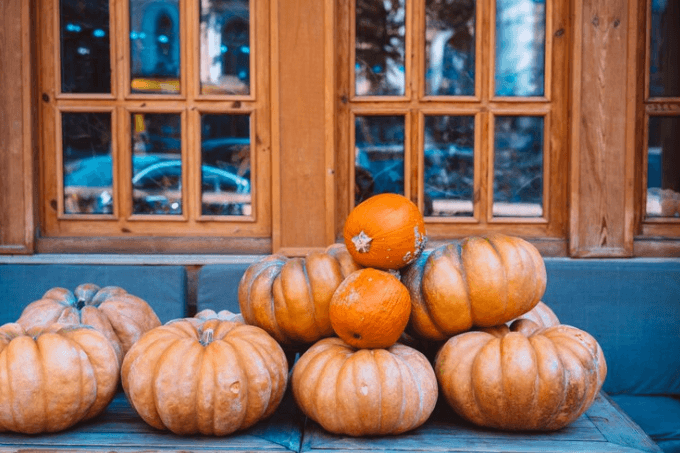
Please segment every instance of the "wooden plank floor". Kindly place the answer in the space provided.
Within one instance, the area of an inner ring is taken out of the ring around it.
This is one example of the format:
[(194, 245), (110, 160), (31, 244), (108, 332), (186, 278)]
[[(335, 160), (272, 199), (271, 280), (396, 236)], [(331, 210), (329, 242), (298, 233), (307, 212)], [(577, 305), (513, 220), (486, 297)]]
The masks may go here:
[(440, 401), (429, 421), (418, 429), (395, 437), (388, 436), (355, 438), (333, 435), (321, 429), (319, 425), (308, 420), (305, 428), (302, 452), (309, 453), (379, 452), (383, 453), (424, 452), (487, 452), (491, 453), (550, 452), (596, 453), (601, 452), (648, 452), (661, 453), (660, 448), (605, 395), (600, 394), (586, 414), (564, 429), (554, 432), (506, 432), (477, 427), (461, 419), (447, 406)]
[(121, 452), (170, 453), (213, 452), (222, 451), (234, 453), (243, 452), (299, 452), (301, 443), (301, 433), (304, 419), (288, 391), (278, 410), (270, 417), (247, 430), (224, 437), (202, 436), (179, 436), (167, 431), (161, 431), (151, 427), (143, 421), (129, 404), (124, 394), (120, 391), (102, 415), (63, 432), (41, 435), (26, 435), (10, 433), (0, 433), (0, 452), (26, 453), (31, 452), (77, 452), (82, 451), (108, 453)]
[(479, 428), (461, 420), (443, 403), (439, 404), (429, 421), (419, 429), (399, 436), (353, 438), (329, 434), (312, 421), (305, 419), (288, 392), (281, 405), (272, 417), (243, 432), (224, 437), (194, 436), (179, 436), (152, 428), (142, 421), (130, 406), (123, 393), (119, 393), (104, 413), (95, 419), (60, 433), (32, 436), (0, 432), (0, 453), (93, 452), (101, 453), (158, 452), (166, 453), (245, 452), (284, 452), (329, 453), (360, 452), (401, 453), (406, 451), (419, 452), (547, 452), (612, 452), (627, 453), (640, 452), (661, 453), (656, 444), (605, 395), (601, 394), (587, 413), (563, 430), (547, 433), (513, 433)]

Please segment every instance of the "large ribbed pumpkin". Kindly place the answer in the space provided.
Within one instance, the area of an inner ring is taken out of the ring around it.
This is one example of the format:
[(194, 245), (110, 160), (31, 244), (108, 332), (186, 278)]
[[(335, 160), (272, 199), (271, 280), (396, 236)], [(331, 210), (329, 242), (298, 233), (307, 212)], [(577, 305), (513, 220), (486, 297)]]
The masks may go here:
[(364, 268), (349, 275), (338, 287), (331, 300), (329, 313), (332, 327), (336, 334), (347, 343), (356, 348), (386, 348), (391, 346), (399, 339), (407, 324), (411, 310), (410, 295), (405, 286), (393, 275), (387, 272), (372, 268)]
[(197, 318), (187, 318), (172, 321), (147, 332), (133, 346), (125, 357), (121, 372), (121, 383), (130, 403), (144, 421), (157, 429), (167, 429), (177, 434), (185, 435), (197, 433), (220, 436), (244, 429), (271, 415), (281, 402), (287, 384), (288, 366), (284, 351), (273, 338), (260, 328), (215, 318), (204, 320)]
[(122, 288), (114, 286), (100, 287), (92, 283), (80, 284), (74, 291), (59, 287), (48, 290), (39, 300), (32, 302), (26, 306), (17, 322), (26, 329), (33, 327), (47, 326), (54, 323), (91, 325), (104, 334), (113, 344), (120, 361), (132, 344), (145, 332), (162, 324), (150, 305), (142, 299), (129, 293)]
[(435, 369), (442, 393), (451, 407), (461, 416), (477, 425), (506, 430), (557, 430), (573, 422), (591, 406), (605, 379), (607, 370), (604, 355), (597, 341), (586, 332), (571, 326), (563, 325), (542, 329), (530, 320), (521, 320), (509, 326), (491, 327), (488, 332), (480, 331), (467, 332), (450, 338), (435, 357)]
[(90, 326), (54, 324), (44, 328), (35, 328), (27, 332), (17, 323), (9, 323), (0, 327), (0, 398), (0, 430), (31, 434), (61, 431), (101, 413), (114, 397), (119, 380), (119, 365), (116, 353), (110, 341), (100, 332)]
[(438, 395), (437, 382), (431, 365), (420, 352), (398, 343), (387, 349), (354, 349), (338, 338), (334, 337), (320, 340), (306, 351), (294, 365), (291, 381), (295, 401), (305, 414), (329, 432), (353, 436), (399, 434), (416, 428), (426, 421), (434, 409)]
[(345, 221), (343, 233), (345, 244), (355, 261), (363, 266), (384, 269), (399, 269), (409, 264), (419, 257), (424, 249), (427, 239), (423, 216), (417, 206), (407, 198), (401, 195), (390, 193), (385, 193), (372, 196), (355, 207), (350, 213)]
[(243, 275), (238, 287), (238, 296), (241, 313), (246, 323), (260, 327), (266, 331), (282, 344), (288, 346), (293, 345), (310, 344), (320, 339), (334, 334), (329, 317), (329, 305), (334, 292), (343, 280), (350, 274), (361, 267), (352, 260), (344, 245), (334, 243), (322, 252), (313, 252), (302, 258), (288, 258), (282, 255), (271, 255), (250, 266)]
[(547, 275), (543, 259), (535, 247), (521, 238), (499, 234), (492, 234), (482, 237), (470, 237), (438, 247), (427, 256), (423, 256), (402, 272), (402, 281), (411, 293), (412, 311), (407, 332), (416, 337), (431, 340), (440, 341), (476, 327), (488, 327), (503, 324), (529, 311), (539, 302), (545, 291)]

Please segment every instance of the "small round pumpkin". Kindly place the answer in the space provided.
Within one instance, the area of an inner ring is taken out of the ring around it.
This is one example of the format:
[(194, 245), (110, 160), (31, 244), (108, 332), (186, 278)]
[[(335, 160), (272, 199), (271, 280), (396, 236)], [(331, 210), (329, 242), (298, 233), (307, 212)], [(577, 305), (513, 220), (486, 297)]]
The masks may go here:
[(449, 405), (462, 417), (477, 425), (506, 430), (557, 430), (573, 422), (591, 406), (605, 379), (607, 368), (602, 349), (594, 338), (586, 332), (568, 325), (560, 325), (543, 329), (531, 321), (524, 319), (507, 326), (497, 326), (484, 331), (466, 332), (448, 339), (435, 358), (435, 369), (441, 391)]
[(334, 334), (329, 317), (329, 305), (334, 292), (340, 284), (349, 274), (361, 268), (351, 257), (343, 244), (333, 244), (321, 252), (312, 252), (305, 257), (289, 258), (277, 254), (268, 256), (248, 268), (239, 283), (238, 296), (241, 313), (246, 323), (260, 327), (266, 331), (284, 346), (306, 345)]
[(260, 328), (216, 318), (201, 320), (197, 318), (186, 318), (172, 321), (147, 332), (133, 346), (125, 357), (121, 371), (121, 381), (126, 395), (132, 406), (145, 422), (158, 429), (166, 429), (181, 435), (198, 434), (223, 436), (249, 427), (272, 414), (283, 398), (288, 378), (288, 364), (283, 350), (273, 338)]
[(333, 337), (320, 340), (308, 349), (294, 365), (291, 380), (294, 399), (305, 414), (329, 432), (353, 436), (399, 434), (417, 428), (426, 421), (434, 409), (438, 395), (437, 383), (432, 366), (422, 354), (414, 349), (397, 343), (388, 349), (354, 349), (339, 338)]
[(425, 247), (426, 241), (426, 231), (423, 217), (417, 206), (407, 198), (401, 195), (390, 193), (385, 193), (372, 196), (355, 207), (350, 213), (345, 222), (343, 234), (345, 243), (349, 252), (357, 263), (363, 266), (384, 269), (399, 269), (409, 264), (419, 257)]
[(503, 324), (529, 311), (538, 304), (545, 291), (547, 279), (544, 261), (536, 248), (524, 239), (500, 234), (492, 234), (485, 236), (474, 236), (438, 247), (427, 256), (422, 256), (402, 272), (402, 281), (411, 293), (412, 311), (407, 331), (414, 336), (436, 341), (445, 340), (456, 334), (470, 330), (474, 327), (488, 327)]
[(29, 303), (24, 309), (17, 323), (28, 329), (33, 327), (48, 326), (54, 323), (91, 325), (104, 334), (113, 344), (120, 362), (133, 343), (145, 332), (162, 324), (150, 305), (142, 299), (129, 293), (122, 288), (114, 286), (100, 287), (92, 283), (80, 284), (74, 291), (59, 287), (48, 290), (39, 300)]
[(351, 274), (338, 286), (330, 302), (330, 322), (336, 334), (347, 343), (356, 348), (386, 348), (393, 345), (397, 341), (407, 325), (411, 309), (410, 296), (405, 286), (394, 276), (387, 272), (372, 268), (364, 268)]
[(114, 397), (119, 380), (119, 363), (113, 346), (103, 334), (90, 326), (54, 324), (44, 328), (33, 328), (28, 332), (16, 323), (9, 323), (0, 327), (0, 417), (0, 431), (9, 431), (27, 434), (45, 433), (62, 431), (82, 421), (87, 420), (101, 413)]

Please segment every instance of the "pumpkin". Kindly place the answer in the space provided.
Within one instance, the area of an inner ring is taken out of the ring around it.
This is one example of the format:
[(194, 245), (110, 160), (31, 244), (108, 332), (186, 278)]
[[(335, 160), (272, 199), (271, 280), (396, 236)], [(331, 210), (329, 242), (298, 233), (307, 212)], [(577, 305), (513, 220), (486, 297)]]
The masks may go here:
[(246, 323), (260, 327), (274, 337), (281, 345), (288, 346), (310, 344), (321, 338), (334, 335), (329, 316), (329, 305), (334, 292), (343, 280), (350, 274), (361, 267), (353, 261), (343, 244), (333, 244), (322, 251), (309, 253), (306, 257), (289, 258), (278, 254), (268, 256), (249, 267), (241, 278), (238, 289), (238, 296), (241, 313)]
[(374, 195), (353, 208), (345, 222), (343, 233), (345, 244), (349, 252), (356, 262), (365, 267), (371, 267), (383, 269), (399, 269), (409, 264), (418, 258), (424, 249), (426, 242), (426, 231), (423, 217), (417, 206), (407, 198), (401, 195), (389, 193)]
[(570, 424), (591, 406), (606, 377), (607, 367), (601, 347), (591, 335), (572, 326), (560, 325), (543, 329), (531, 321), (524, 319), (514, 323), (510, 327), (503, 325), (483, 331), (466, 332), (449, 339), (436, 356), (435, 369), (441, 391), (449, 405), (462, 417), (477, 425), (506, 430), (557, 430)]
[(402, 271), (402, 281), (411, 293), (412, 311), (407, 331), (416, 337), (436, 341), (445, 340), (456, 334), (470, 330), (474, 327), (488, 327), (503, 324), (529, 311), (538, 304), (545, 291), (547, 276), (544, 262), (538, 250), (530, 243), (520, 238), (501, 234), (491, 234), (487, 236), (475, 236), (440, 246)]
[(299, 359), (293, 367), (291, 382), (294, 398), (303, 412), (329, 432), (353, 436), (397, 434), (415, 429), (426, 421), (434, 409), (438, 395), (437, 383), (432, 366), (420, 352), (398, 343), (387, 349), (354, 349), (336, 336), (319, 341), (310, 347)]
[(204, 309), (194, 315), (194, 318), (203, 321), (210, 319), (216, 318), (222, 320), (236, 322), (245, 323), (245, 322), (241, 314), (234, 313), (228, 310), (220, 310), (218, 313), (211, 309)]
[(260, 328), (216, 318), (201, 320), (197, 318), (186, 318), (172, 321), (147, 332), (136, 342), (125, 357), (121, 371), (121, 380), (124, 391), (131, 405), (145, 422), (157, 429), (166, 429), (181, 435), (198, 434), (222, 436), (249, 427), (272, 414), (280, 403), (287, 385), (288, 365), (283, 350), (273, 338)]
[(516, 319), (527, 319), (532, 321), (540, 327), (552, 327), (560, 324), (559, 319), (549, 306), (540, 300), (535, 307), (526, 313)]
[(0, 431), (9, 431), (27, 434), (32, 434), (62, 431), (81, 421), (87, 420), (101, 413), (114, 397), (119, 380), (119, 365), (116, 353), (110, 341), (100, 332), (90, 326), (54, 324), (44, 328), (35, 328), (28, 332), (16, 323), (9, 323), (0, 327), (0, 407)]
[(114, 286), (100, 287), (93, 283), (80, 284), (74, 291), (59, 287), (50, 289), (38, 300), (30, 303), (26, 306), (17, 322), (26, 329), (33, 327), (48, 326), (53, 323), (90, 325), (102, 332), (112, 343), (120, 361), (133, 343), (145, 332), (161, 324), (160, 320), (150, 305), (142, 299), (129, 293), (122, 288)]
[(385, 348), (393, 345), (403, 332), (407, 324), (411, 310), (410, 295), (405, 286), (394, 276), (387, 272), (371, 268), (364, 268), (351, 274), (338, 286), (331, 300), (329, 314), (332, 327), (336, 334), (347, 343), (356, 348)]

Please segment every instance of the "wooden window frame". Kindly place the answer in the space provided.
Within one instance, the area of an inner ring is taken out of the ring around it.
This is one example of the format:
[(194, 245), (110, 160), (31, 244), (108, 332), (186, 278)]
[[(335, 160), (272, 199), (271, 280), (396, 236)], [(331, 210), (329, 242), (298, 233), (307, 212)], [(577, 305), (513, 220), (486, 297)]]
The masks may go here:
[[(466, 115), (475, 117), (475, 160), (474, 217), (425, 217), (430, 242), (446, 241), (452, 238), (497, 231), (524, 236), (543, 243), (542, 249), (550, 253), (564, 253), (566, 249), (567, 215), (567, 178), (563, 171), (568, 164), (567, 128), (568, 118), (568, 78), (560, 74), (569, 72), (569, 49), (565, 35), (568, 1), (556, 0), (546, 2), (545, 92), (543, 96), (517, 98), (496, 96), (494, 92), (494, 41), (495, 5), (494, 0), (481, 0), (476, 7), (475, 94), (468, 96), (425, 96), (425, 53), (416, 49), (425, 49), (425, 0), (406, 2), (406, 29), (405, 50), (405, 92), (403, 96), (359, 96), (355, 94), (354, 71), (355, 1), (340, 0), (336, 38), (338, 52), (337, 88), (340, 98), (337, 117), (336, 140), (337, 159), (336, 190), (338, 213), (335, 226), (336, 238), (341, 238), (343, 222), (354, 205), (354, 178), (353, 127), (355, 115), (404, 115), (406, 120), (404, 167), (405, 194), (423, 209), (423, 125), (425, 115)], [(544, 117), (544, 169), (543, 216), (539, 218), (512, 218), (492, 216), (493, 119), (497, 115)]]
[(649, 243), (649, 240), (658, 240), (662, 238), (680, 238), (680, 218), (659, 217), (647, 218), (646, 213), (646, 202), (648, 175), (648, 159), (649, 119), (654, 116), (673, 116), (680, 119), (680, 97), (650, 97), (650, 59), (651, 39), (650, 35), (651, 25), (651, 6), (652, 0), (640, 0), (637, 4), (638, 24), (637, 33), (639, 37), (638, 46), (644, 46), (638, 51), (642, 57), (637, 59), (638, 73), (644, 75), (638, 79), (636, 102), (637, 118), (636, 163), (636, 178), (638, 182), (636, 186), (635, 228), (637, 241), (641, 244)]
[[(271, 248), (271, 208), (270, 191), (271, 159), (269, 49), (269, 4), (267, 0), (250, 0), (251, 84), (247, 95), (201, 94), (199, 73), (200, 57), (200, 2), (196, 0), (179, 0), (180, 20), (180, 92), (176, 94), (132, 93), (130, 84), (129, 3), (110, 1), (111, 94), (74, 94), (61, 92), (59, 5), (59, 0), (37, 0), (38, 10), (40, 89), (42, 100), (40, 104), (40, 117), (43, 127), (40, 133), (40, 237), (37, 241), (37, 249), (44, 252), (87, 251), (103, 248), (120, 252), (137, 252), (140, 243), (153, 244), (153, 250), (167, 252), (185, 252), (188, 245), (195, 252), (259, 252)], [(112, 120), (112, 143), (114, 211), (111, 215), (63, 214), (63, 195), (61, 137), (61, 112), (88, 112), (110, 111)], [(135, 113), (179, 114), (181, 118), (182, 173), (183, 177), (182, 192), (183, 207), (181, 215), (135, 215), (132, 210), (131, 180), (131, 115)], [(200, 122), (202, 113), (248, 115), (250, 119), (251, 195), (253, 214), (244, 216), (207, 216), (201, 214), (200, 168), (201, 162)], [(92, 238), (93, 229), (98, 236)]]

